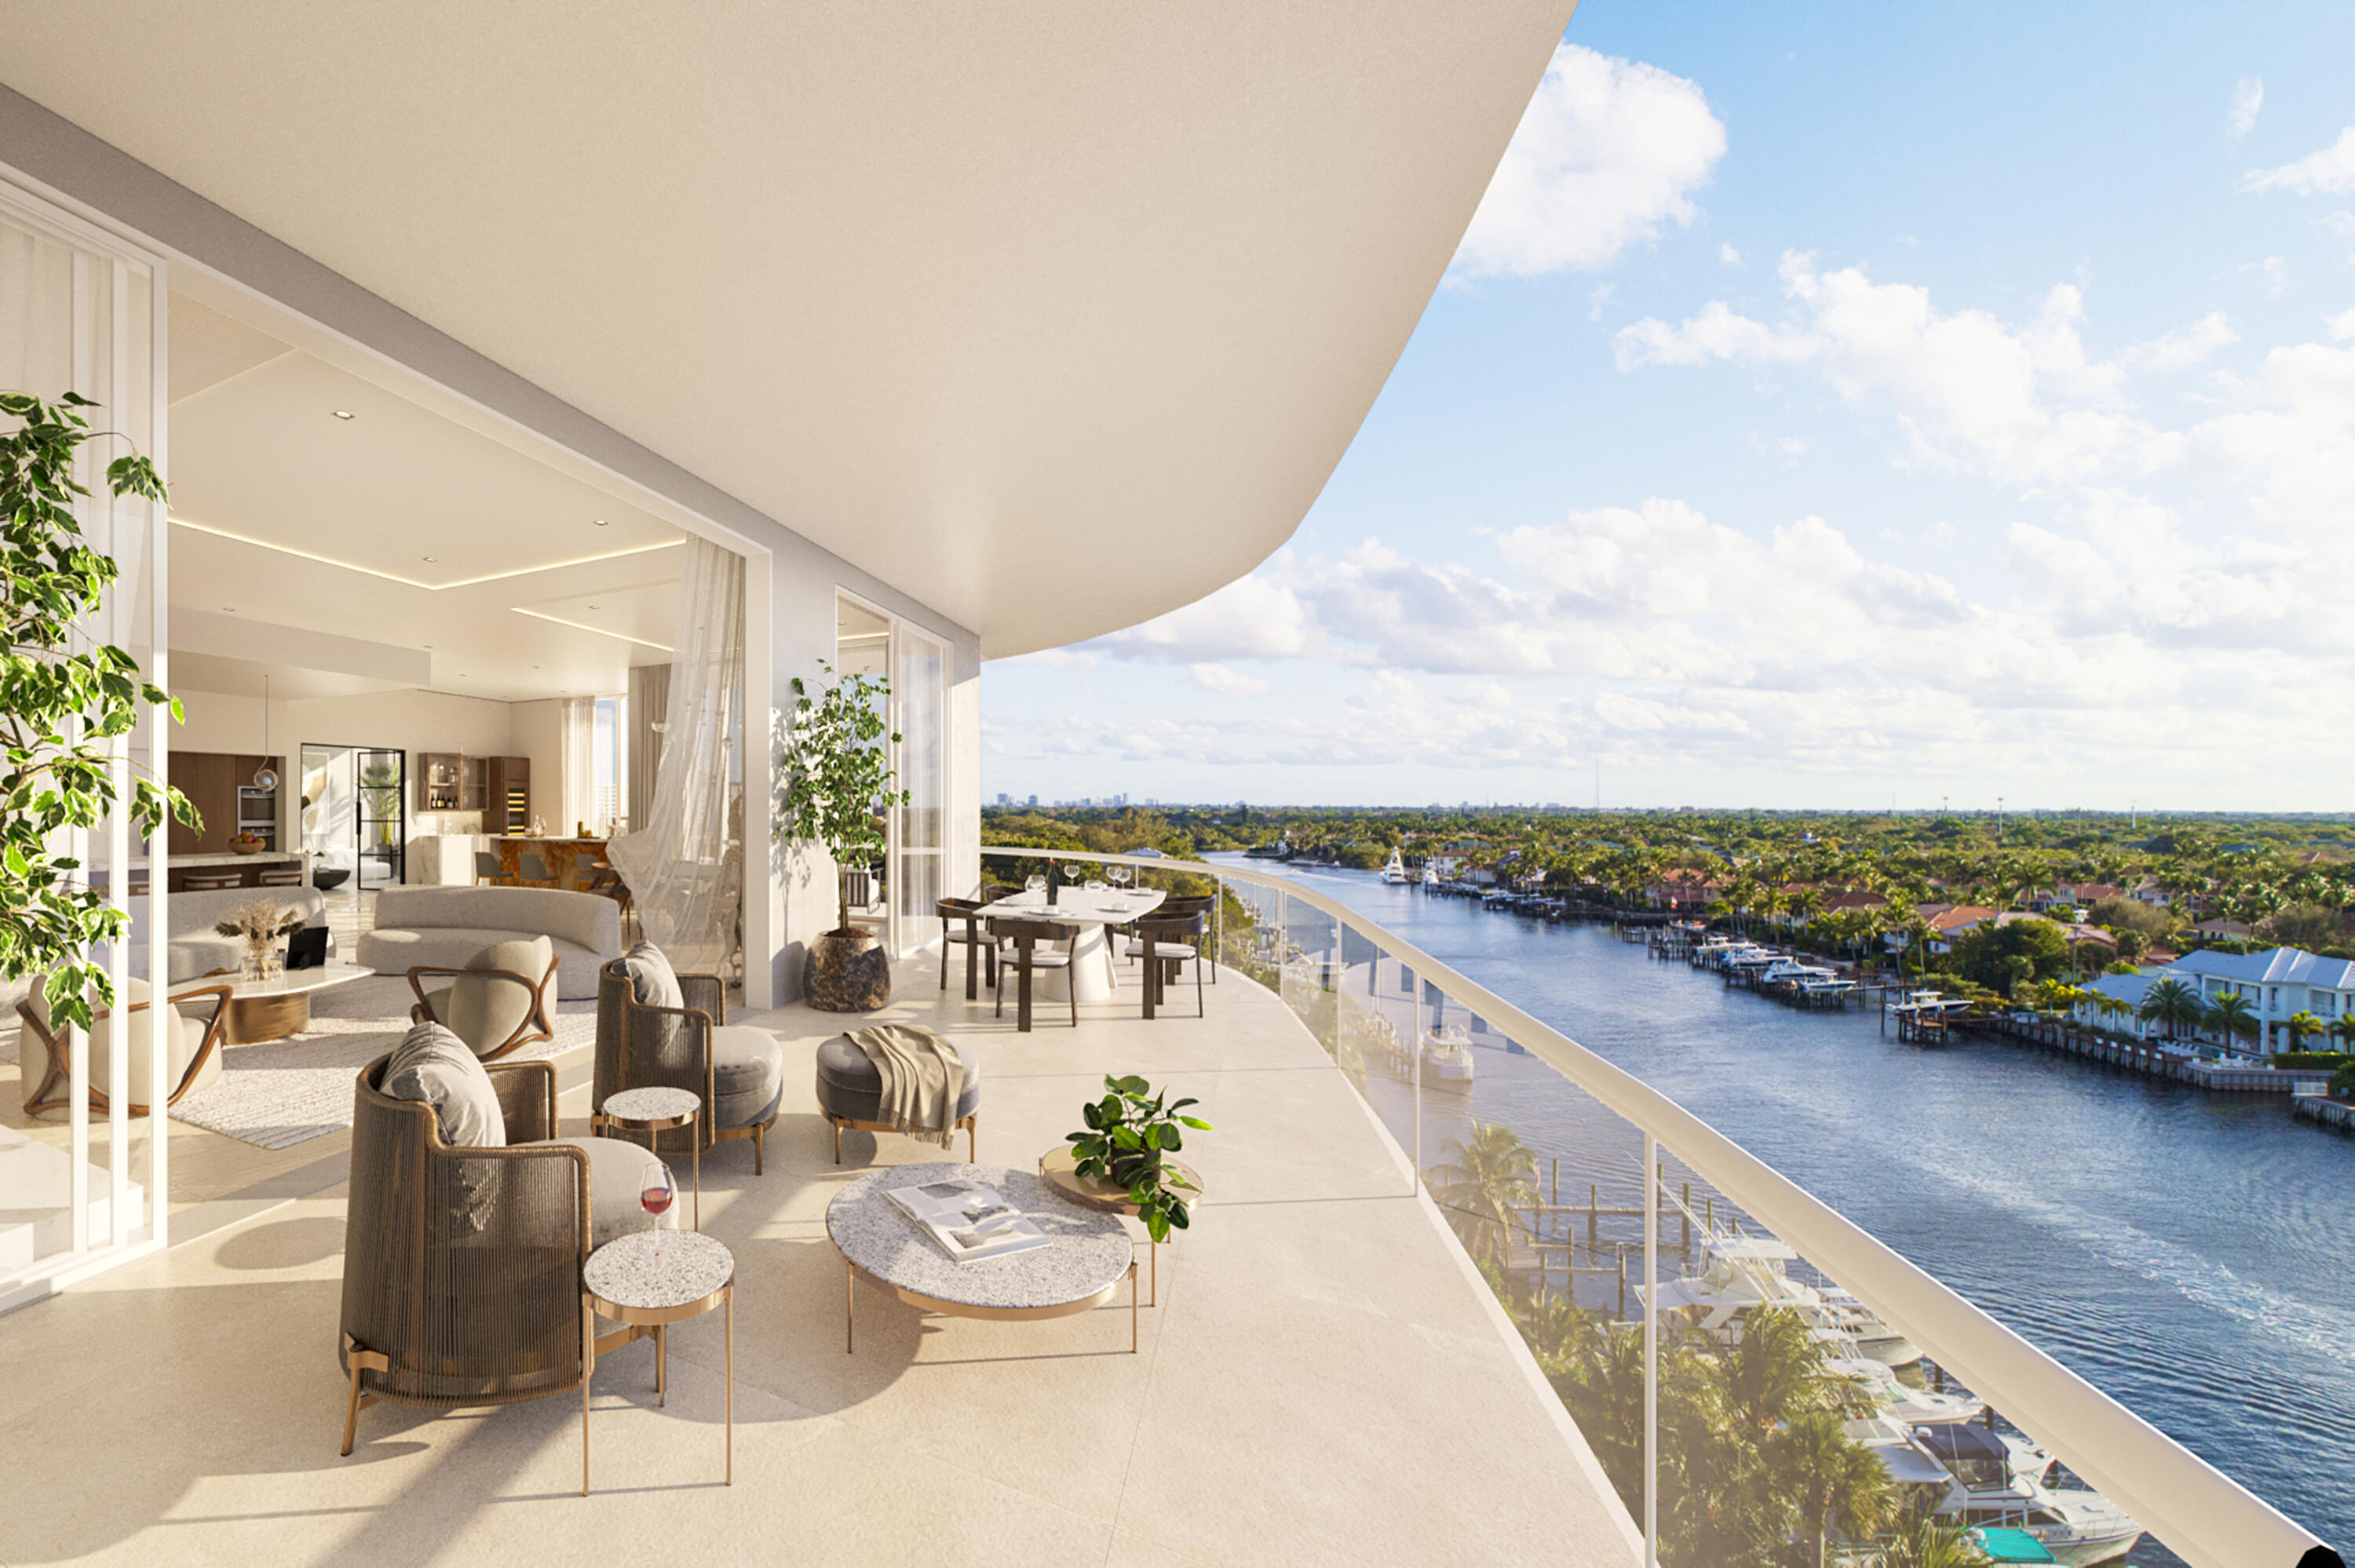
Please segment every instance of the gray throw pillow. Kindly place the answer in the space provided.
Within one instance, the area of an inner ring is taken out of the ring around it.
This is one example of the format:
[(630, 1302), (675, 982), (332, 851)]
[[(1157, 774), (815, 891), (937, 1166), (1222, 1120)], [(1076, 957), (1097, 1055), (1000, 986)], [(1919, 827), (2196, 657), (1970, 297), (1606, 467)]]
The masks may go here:
[(387, 1097), (425, 1104), (435, 1111), (442, 1143), (458, 1148), (505, 1148), (505, 1121), (488, 1075), (474, 1053), (448, 1028), (427, 1021), (412, 1027), (391, 1054), (382, 1076), (381, 1090)]
[(623, 956), (623, 964), (632, 982), (634, 996), (639, 1005), (679, 1008), (684, 1006), (683, 993), (671, 963), (658, 948), (643, 938)]

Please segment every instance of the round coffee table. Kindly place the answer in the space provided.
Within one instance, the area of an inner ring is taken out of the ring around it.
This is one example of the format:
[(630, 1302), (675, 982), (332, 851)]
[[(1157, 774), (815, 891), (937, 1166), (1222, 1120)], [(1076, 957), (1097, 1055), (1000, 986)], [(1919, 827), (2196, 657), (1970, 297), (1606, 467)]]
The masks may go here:
[[(1066, 1144), (1039, 1157), (1039, 1175), (1061, 1195), (1083, 1206), (1102, 1212), (1136, 1216), (1139, 1207), (1128, 1198), (1127, 1190), (1109, 1181), (1081, 1177), (1077, 1171), (1077, 1158), (1071, 1147)], [(1189, 1213), (1203, 1192), (1201, 1179), (1192, 1168), (1177, 1160), (1164, 1160), (1165, 1167), (1179, 1175), (1190, 1186), (1191, 1195), (1183, 1199), (1183, 1205)], [(1149, 1243), (1151, 1286), (1146, 1305), (1157, 1307), (1157, 1242)]]
[[(693, 1166), (695, 1230), (699, 1230), (699, 1163), (700, 1138), (698, 1124), (703, 1098), (692, 1090), (662, 1086), (648, 1086), (622, 1091), (609, 1097), (591, 1120), (591, 1134), (595, 1137), (606, 1125), (616, 1125), (630, 1131), (645, 1131), (651, 1135), (682, 1127), (689, 1128)], [(654, 1153), (659, 1154), (657, 1136)]]
[[(582, 1266), (583, 1330), (592, 1347), (583, 1376), (583, 1496), (589, 1492), (589, 1421), (591, 1382), (597, 1356), (644, 1338), (655, 1340), (658, 1404), (666, 1404), (666, 1327), (722, 1308), (725, 1314), (726, 1484), (732, 1485), (732, 1298), (734, 1259), (725, 1245), (698, 1232), (643, 1231), (625, 1234), (592, 1252)], [(600, 1314), (625, 1325), (620, 1331), (595, 1339), (594, 1319)]]
[[(859, 1274), (894, 1291), (901, 1301), (926, 1310), (978, 1319), (1023, 1320), (1074, 1316), (1110, 1302), (1124, 1277), (1131, 1286), (1132, 1353), (1137, 1350), (1136, 1274), (1131, 1240), (1120, 1219), (1080, 1207), (1029, 1173), (964, 1163), (931, 1163), (881, 1168), (852, 1181), (829, 1204), (826, 1220), (829, 1237), (846, 1262), (846, 1353), (855, 1351), (855, 1289)], [(889, 1189), (960, 1178), (991, 1186), (1054, 1238), (1050, 1245), (965, 1263), (953, 1260), (886, 1195)]]
[(341, 984), (374, 977), (377, 971), (347, 963), (331, 963), (311, 969), (285, 970), (268, 980), (250, 979), (224, 971), (203, 979), (229, 985), (231, 991), (225, 1020), (226, 1042), (231, 1044), (259, 1044), (305, 1033), (310, 1029), (312, 993)]

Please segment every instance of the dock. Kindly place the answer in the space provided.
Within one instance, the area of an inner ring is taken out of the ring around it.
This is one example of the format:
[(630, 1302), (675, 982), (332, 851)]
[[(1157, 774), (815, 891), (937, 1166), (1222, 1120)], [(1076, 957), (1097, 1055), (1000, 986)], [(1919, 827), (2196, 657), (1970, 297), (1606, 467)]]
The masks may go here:
[(2333, 1098), (2327, 1095), (2299, 1093), (2292, 1100), (2292, 1111), (2296, 1117), (2348, 1133), (2355, 1133), (2355, 1100)]

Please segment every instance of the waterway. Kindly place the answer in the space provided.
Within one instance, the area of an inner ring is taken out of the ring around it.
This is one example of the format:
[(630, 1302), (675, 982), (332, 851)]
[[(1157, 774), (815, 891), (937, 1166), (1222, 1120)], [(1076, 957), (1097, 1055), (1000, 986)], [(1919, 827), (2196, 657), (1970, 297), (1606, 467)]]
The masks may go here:
[[(1295, 877), (1371, 918), (1671, 1097), (2009, 1326), (2341, 1550), (2355, 1544), (2355, 1139), (2292, 1119), (2282, 1097), (2220, 1095), (1992, 1041), (1921, 1051), (1881, 1033), (1876, 1009), (1806, 1013), (1723, 985), (1715, 973), (1654, 959), (1603, 926), (1545, 923), (1383, 885), (1376, 874), (1251, 864)], [(1426, 1166), (1475, 1118), (1510, 1125), (1540, 1156), (1541, 1182), (1560, 1159), (1563, 1202), (1583, 1202), (1591, 1181), (1625, 1202), (1641, 1162), (1626, 1126), (1542, 1065), (1483, 1030), (1471, 1094), (1424, 1088), (1421, 1133)], [(1350, 948), (1351, 983), (1388, 1011), (1412, 1007), (1412, 991)], [(1402, 1089), (1373, 1075), (1368, 1091), (1402, 1144), (1412, 1137), (1413, 1106)], [(2128, 1562), (2174, 1565), (2174, 1554), (2147, 1539)]]

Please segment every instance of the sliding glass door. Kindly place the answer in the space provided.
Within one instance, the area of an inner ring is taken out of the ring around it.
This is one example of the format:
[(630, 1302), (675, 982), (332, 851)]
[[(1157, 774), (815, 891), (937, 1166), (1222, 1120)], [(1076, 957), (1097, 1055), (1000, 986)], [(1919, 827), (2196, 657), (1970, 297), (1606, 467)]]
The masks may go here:
[(894, 623), (894, 728), (900, 736), (898, 767), (908, 801), (895, 815), (893, 893), (896, 916), (895, 946), (901, 956), (912, 953), (939, 933), (934, 906), (946, 891), (947, 741), (946, 732), (948, 651), (944, 643), (901, 620)]

